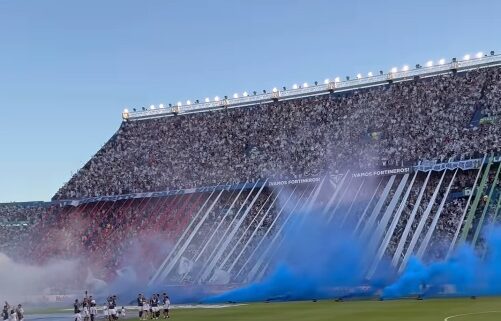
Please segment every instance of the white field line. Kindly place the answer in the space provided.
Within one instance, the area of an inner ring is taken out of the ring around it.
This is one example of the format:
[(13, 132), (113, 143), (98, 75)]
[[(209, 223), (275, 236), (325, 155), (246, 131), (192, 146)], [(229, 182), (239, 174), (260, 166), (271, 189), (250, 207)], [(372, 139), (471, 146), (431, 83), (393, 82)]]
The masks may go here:
[(475, 315), (486, 314), (497, 313), (501, 313), (501, 311), (484, 311), (486, 312), (481, 312), (471, 313), (461, 314), (450, 316), (445, 318), (444, 321), (449, 321), (451, 319), (464, 316)]

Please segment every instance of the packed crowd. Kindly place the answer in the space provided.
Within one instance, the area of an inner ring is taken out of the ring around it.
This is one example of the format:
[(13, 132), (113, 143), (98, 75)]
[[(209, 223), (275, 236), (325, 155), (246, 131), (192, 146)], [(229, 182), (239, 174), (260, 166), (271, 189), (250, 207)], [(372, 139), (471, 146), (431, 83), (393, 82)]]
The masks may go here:
[(499, 153), (501, 146), (499, 135), (500, 123), (496, 120), (473, 127), (471, 123), (473, 115), (492, 116), (499, 114), (501, 93), (501, 67), (492, 67), (454, 75), (450, 74), (349, 92), (283, 101), (256, 106), (145, 120), (124, 122), (112, 139), (55, 195), (54, 199), (70, 199), (86, 197), (163, 190), (169, 188), (187, 188), (263, 178), (296, 178), (350, 168), (370, 168), (388, 166), (412, 165), (419, 161), (430, 160), (466, 159), (490, 151)]

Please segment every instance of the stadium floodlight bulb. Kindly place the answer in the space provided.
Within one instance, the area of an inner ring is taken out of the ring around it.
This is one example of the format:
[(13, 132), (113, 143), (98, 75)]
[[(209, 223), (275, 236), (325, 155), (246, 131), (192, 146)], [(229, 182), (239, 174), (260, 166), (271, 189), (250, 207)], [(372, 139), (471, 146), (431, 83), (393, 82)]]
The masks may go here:
[(368, 72), (368, 77), (372, 77), (373, 75), (373, 73), (372, 72)]
[(324, 84), (329, 84), (330, 81), (327, 77), (324, 81)]
[(356, 79), (361, 79), (362, 77), (362, 76), (359, 72), (356, 77), (358, 78)]
[(178, 108), (179, 107), (183, 105), (182, 104), (179, 100), (177, 103)]
[(433, 65), (433, 60), (432, 62), (431, 60), (427, 62), (426, 65), (428, 67), (432, 67)]
[(248, 96), (248, 92), (244, 91), (246, 92), (243, 92), (243, 96), (246, 97)]
[(482, 58), (483, 54), (483, 52), (479, 52), (476, 54), (476, 58)]
[(278, 90), (275, 86), (272, 90), (273, 94), (274, 93), (278, 92)]
[(304, 83), (303, 84), (303, 88), (307, 88), (308, 87), (308, 83), (306, 82)]
[(298, 85), (297, 84), (293, 84), (292, 89), (298, 89)]
[(439, 64), (442, 65), (446, 64), (445, 63), (445, 59), (443, 58), (439, 60)]
[(463, 58), (463, 60), (467, 61), (468, 60), (471, 58), (469, 54), (466, 54)]
[(397, 67), (393, 67), (391, 70), (391, 73), (396, 73), (398, 71)]
[(150, 105), (150, 109), (153, 109), (151, 110), (155, 109), (155, 106), (154, 105)]
[(409, 70), (409, 66), (408, 65), (404, 65), (402, 69), (404, 71), (408, 71)]
[(186, 103), (187, 105), (191, 105), (191, 101), (189, 100), (187, 100)]
[(124, 113), (128, 113), (129, 112), (127, 108), (126, 107), (123, 111)]
[(233, 98), (238, 98), (238, 96), (239, 98), (238, 93), (234, 93), (233, 96)]
[(160, 109), (164, 108), (164, 105), (163, 104), (159, 104), (159, 108), (162, 108)]
[(336, 77), (335, 80), (336, 84), (338, 82), (340, 82), (340, 77)]
[(219, 96), (215, 96), (214, 100), (217, 102), (220, 100)]
[(210, 98), (206, 97), (205, 100), (206, 103), (210, 102)]

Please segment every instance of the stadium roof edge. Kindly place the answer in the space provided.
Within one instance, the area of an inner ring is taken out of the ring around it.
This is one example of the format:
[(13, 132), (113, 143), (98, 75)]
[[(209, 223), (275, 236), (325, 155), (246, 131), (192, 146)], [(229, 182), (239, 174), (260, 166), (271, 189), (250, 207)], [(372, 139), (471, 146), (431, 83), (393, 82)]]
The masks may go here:
[(286, 90), (281, 91), (277, 90), (270, 93), (266, 93), (233, 98), (226, 98), (222, 100), (174, 106), (175, 107), (150, 109), (132, 112), (125, 109), (121, 116), (125, 120), (138, 120), (173, 116), (179, 114), (187, 114), (211, 111), (227, 108), (233, 108), (249, 106), (271, 102), (279, 100), (287, 100), (322, 95), (334, 92), (345, 92), (370, 87), (384, 85), (393, 82), (400, 82), (412, 80), (416, 77), (425, 78), (453, 72), (462, 72), (478, 68), (484, 68), (501, 65), (501, 55), (486, 55), (479, 58), (467, 59), (456, 61), (454, 58), (450, 63), (446, 63), (406, 70), (397, 71), (376, 75), (341, 81), (330, 81), (326, 83)]

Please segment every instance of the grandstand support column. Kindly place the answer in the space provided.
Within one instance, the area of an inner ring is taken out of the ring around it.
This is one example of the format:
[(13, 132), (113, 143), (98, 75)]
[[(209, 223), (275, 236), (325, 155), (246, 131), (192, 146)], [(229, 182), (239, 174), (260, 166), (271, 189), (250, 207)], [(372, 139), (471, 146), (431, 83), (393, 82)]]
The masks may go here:
[[(251, 228), (252, 226), (256, 221), (260, 213), (261, 213), (271, 197), (272, 197), (272, 193), (270, 193), (252, 220), (247, 226), (245, 230), (240, 236), (233, 246), (228, 254), (220, 265), (221, 268), (223, 268), (236, 250), (243, 240)], [(252, 233), (252, 235), (255, 230), (257, 230), (258, 226), (256, 226)], [(246, 248), (242, 248), (242, 252), (244, 249)]]
[(397, 204), (407, 183), (410, 174), (405, 174), (400, 181), (396, 190), (393, 196), (382, 217), (376, 227), (375, 231), (370, 238), (370, 240), (367, 244), (369, 250), (367, 252), (368, 254), (366, 259), (370, 261), (375, 257), (371, 254), (376, 252), (376, 250), (379, 246), (382, 238), (394, 211)]
[(217, 268), (217, 264), (226, 250), (229, 244), (233, 239), (238, 231), (241, 225), (247, 217), (248, 214), (252, 208), (254, 204), (261, 194), (262, 190), (265, 188), (267, 181), (265, 181), (254, 197), (251, 202), (247, 207), (245, 211), (233, 228), (229, 235), (224, 237), (224, 242), (216, 254), (212, 261), (202, 274), (200, 281), (203, 282), (209, 278), (212, 271)]
[(364, 185), (364, 181), (362, 178), (360, 181), (360, 184), (358, 188), (356, 193), (355, 193), (354, 197), (352, 197), (350, 205), (345, 213), (341, 214), (343, 215), (341, 221), (340, 226), (343, 227), (344, 227), (348, 217), (350, 217), (353, 206), (358, 199), (358, 197)]
[(484, 156), (478, 170), (474, 183), (472, 187), (472, 192), (471, 192), (466, 205), (464, 209), (456, 231), (452, 241), (450, 245), (446, 256), (446, 260), (449, 259), (453, 252), (456, 246), (457, 240), (459, 236), (459, 234), (463, 225), (464, 219), (466, 215), (468, 208), (472, 198), (479, 178), (482, 172), (483, 167), (485, 160), (487, 156), (485, 153)]
[[(497, 220), (498, 214), (501, 207), (501, 190), (498, 194), (498, 199), (497, 204), (495, 210), (495, 212), (490, 222), (491, 224), (493, 223), (495, 224)], [(501, 164), (500, 165), (501, 167)]]
[(478, 188), (472, 188), (472, 194), (476, 194), (474, 200), (471, 206), (465, 223), (463, 228), (462, 233), (460, 240), (461, 244), (462, 243), (466, 242), (468, 237), (469, 233), (473, 226), (472, 227), (473, 220), (475, 216), (477, 208), (488, 180), (490, 169), (492, 165), (493, 158), (490, 157), (487, 165)]
[(378, 185), (374, 190), (374, 192), (371, 197), (359, 219), (354, 229), (353, 234), (356, 235), (365, 218), (366, 215), (369, 208), (377, 194), (380, 186), (384, 179), (383, 177), (380, 177), (380, 181), (379, 179)]
[(374, 229), (374, 225), (388, 196), (397, 175), (392, 175), (388, 181), (384, 189), (383, 190), (382, 194), (372, 212), (367, 223), (365, 224), (361, 234), (361, 239), (364, 241), (368, 239), (371, 233)]
[[(152, 285), (160, 279), (162, 280), (165, 279), (177, 262), (188, 245), (190, 240), (191, 240), (196, 232), (203, 222), (203, 219), (199, 221), (194, 229), (187, 238), (189, 239), (184, 241), (181, 245), (181, 243), (191, 230), (197, 219), (201, 214), (203, 210), (206, 206), (216, 191), (217, 189), (217, 185), (210, 194), (200, 209), (197, 213), (192, 219), (190, 223), (176, 243), (175, 245), (155, 273), (148, 284), (150, 286)], [(212, 205), (214, 205), (217, 200), (221, 194), (223, 190), (221, 190), (215, 201)], [(177, 252), (176, 249), (180, 246), (181, 247)]]
[(425, 225), (428, 219), (430, 213), (435, 203), (435, 201), (439, 192), (444, 179), (447, 172), (447, 170), (444, 170), (441, 178), (438, 184), (435, 189), (433, 194), (423, 214), (422, 214), (417, 227), (412, 236), (411, 241), (404, 256), (404, 257), (399, 269), (399, 273), (402, 272), (407, 265), (408, 261), (414, 252), (414, 249), (417, 243)]
[(291, 218), (294, 214), (298, 205), (302, 202), (303, 197), (306, 193), (306, 191), (303, 191), (288, 215), (285, 220), (282, 224), (269, 243), (267, 247), (263, 252), (256, 263), (247, 276), (247, 281), (253, 281), (260, 268), (265, 261), (265, 257), (269, 257), (268, 253), (273, 249), (278, 236), (282, 233), (283, 229), (288, 223)]
[(455, 179), (458, 169), (456, 169), (450, 181), (446, 191), (442, 199), (438, 209), (433, 219), (432, 223), (427, 232), (424, 239), (421, 243), (416, 255), (420, 259), (422, 259), (426, 250), (428, 246), (442, 212)]
[[(284, 242), (284, 238), (282, 238), (278, 241), (278, 245), (275, 246), (270, 249), (274, 252), (268, 257), (274, 258), (277, 257), (282, 253), (283, 253), (281, 248)], [(315, 191), (315, 187), (309, 194), (303, 204), (297, 212), (296, 210), (297, 213), (304, 214), (304, 211), (307, 207), (307, 205), (312, 197)], [(300, 222), (294, 221), (293, 222), (288, 228), (289, 231), (297, 231), (297, 233), (300, 233), (302, 226), (303, 221), (301, 220)], [(260, 275), (264, 273), (267, 269), (270, 264), (270, 261), (268, 261), (265, 266), (261, 271)], [(283, 225), (280, 230), (281, 231), (285, 226), (286, 225)], [(256, 280), (258, 280), (262, 277), (258, 276)], [(294, 216), (294, 213), (290, 214)], [(278, 234), (275, 236), (279, 236)]]
[(344, 183), (346, 179), (349, 175), (349, 170), (343, 177), (340, 183), (337, 187), (332, 196), (329, 200), (327, 204), (322, 213), (322, 215), (326, 215), (333, 203), (339, 192), (344, 184)]
[(398, 265), (401, 255), (404, 249), (405, 243), (413, 224), (416, 214), (418, 210), (429, 180), (432, 171), (429, 171), (425, 180), (422, 186), (419, 194), (410, 216), (407, 222), (406, 226), (402, 235), (400, 239), (396, 250), (392, 259), (392, 264), (395, 268)]
[[(209, 238), (205, 243), (203, 247), (199, 252), (195, 258), (194, 260), (195, 264), (200, 258), (207, 248), (210, 243), (211, 245), (212, 239), (216, 236), (217, 232), (221, 227), (229, 214), (233, 209), (235, 204), (240, 197), (245, 188), (247, 182), (246, 182), (239, 191), (236, 197), (235, 198), (234, 197), (230, 206), (225, 212), (222, 219), (221, 219), (213, 232)], [(209, 257), (212, 256), (212, 252), (209, 256)]]
[(271, 204), (268, 207), (268, 208), (256, 227), (251, 235), (246, 242), (242, 248), (242, 249), (238, 255), (233, 261), (228, 269), (228, 272), (231, 273), (231, 272), (238, 261), (245, 251), (245, 250), (249, 245), (252, 240), (253, 240), (259, 229), (262, 226), (270, 211), (273, 207), (280, 194), (282, 191), (283, 187), (282, 187), (277, 194), (273, 199)]
[(351, 176), (350, 179), (348, 181), (346, 188), (344, 188), (344, 189), (336, 203), (334, 208), (331, 212), (327, 220), (327, 224), (331, 224), (330, 223), (334, 217), (335, 217), (339, 207), (343, 202), (344, 198), (346, 194), (350, 189), (350, 185), (354, 179)]
[(257, 245), (250, 254), (238, 272), (236, 273), (235, 278), (237, 278), (249, 262), (256, 252), (260, 247), (263, 242), (267, 237), (271, 230), (274, 226), (279, 218), (280, 218), (282, 214), (284, 209), (292, 198), (293, 194), (296, 190), (297, 189), (297, 185), (295, 185), (290, 193), (288, 197), (282, 206), (279, 210), (277, 214), (268, 228), (265, 233), (261, 238), (258, 244)]
[[(220, 248), (221, 244), (226, 237), (231, 228), (234, 223), (252, 194), (259, 182), (256, 182), (251, 189), (247, 194), (244, 200), (240, 206), (238, 210), (233, 216), (230, 223), (228, 225), (224, 230), (222, 237), (217, 240), (216, 244), (210, 253), (207, 260), (204, 263), (204, 265), (193, 278), (193, 280), (200, 280), (201, 275), (204, 271), (209, 262), (211, 262), (218, 249)], [(231, 207), (227, 210), (226, 214), (230, 214), (233, 209), (234, 205), (238, 198), (235, 198), (232, 203)]]
[(416, 171), (406, 191), (402, 200), (401, 201), (396, 213), (388, 230), (386, 231), (385, 236), (378, 250), (374, 261), (370, 269), (367, 277), (370, 279), (374, 274), (383, 256), (386, 251), (394, 232), (397, 225), (400, 219), (402, 213), (406, 205), (411, 191), (414, 185), (415, 180), (419, 172)]
[(501, 166), (498, 166), (498, 168), (496, 172), (494, 180), (491, 186), (486, 204), (484, 206), (480, 220), (477, 225), (477, 226), (472, 242), (473, 247), (475, 247), (479, 236), (482, 229), (483, 224), (491, 199), (492, 196), (496, 186), (497, 186), (499, 174), (500, 172)]

